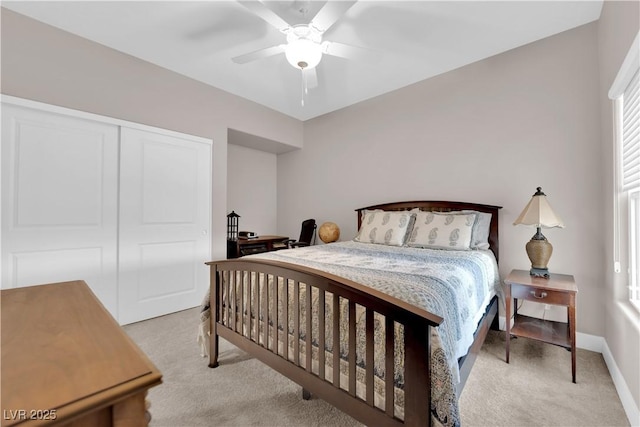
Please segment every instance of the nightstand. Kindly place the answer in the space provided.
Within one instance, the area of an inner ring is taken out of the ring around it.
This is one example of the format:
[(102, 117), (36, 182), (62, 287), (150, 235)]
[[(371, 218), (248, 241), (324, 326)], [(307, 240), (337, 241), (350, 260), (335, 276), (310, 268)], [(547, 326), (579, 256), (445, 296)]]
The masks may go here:
[[(514, 270), (504, 279), (504, 286), (506, 305), (506, 362), (509, 363), (510, 336), (524, 337), (537, 340), (566, 348), (571, 351), (572, 373), (572, 381), (576, 383), (576, 356), (575, 335), (576, 313), (576, 295), (578, 291), (573, 275), (551, 274), (549, 278), (531, 276), (528, 271), (520, 270)], [(525, 300), (545, 304), (567, 306), (567, 323), (540, 319), (517, 313), (517, 299)], [(510, 321), (512, 314), (512, 298), (514, 299), (513, 326)]]

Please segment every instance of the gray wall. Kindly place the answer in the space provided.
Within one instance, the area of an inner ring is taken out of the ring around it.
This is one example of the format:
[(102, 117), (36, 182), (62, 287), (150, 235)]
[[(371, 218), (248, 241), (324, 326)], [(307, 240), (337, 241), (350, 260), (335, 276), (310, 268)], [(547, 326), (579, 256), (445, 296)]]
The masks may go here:
[(612, 125), (612, 102), (608, 99), (607, 94), (640, 28), (640, 2), (617, 2), (606, 1), (598, 23), (599, 61), (600, 80), (599, 95), (601, 110), (601, 160), (602, 180), (601, 190), (604, 216), (602, 226), (606, 233), (602, 243), (604, 251), (600, 267), (605, 271), (603, 300), (604, 320), (604, 337), (613, 357), (633, 396), (637, 411), (640, 406), (640, 314), (629, 304), (626, 279), (626, 274), (616, 274), (613, 270), (613, 212), (611, 208), (613, 203), (613, 159), (614, 145)]
[[(514, 268), (528, 269), (530, 265), (524, 247), (536, 230), (512, 224), (538, 186), (542, 186), (554, 210), (565, 220), (566, 228), (544, 231), (555, 249), (548, 268), (553, 272), (574, 274), (579, 287), (578, 332), (602, 336), (604, 332), (603, 297), (603, 227), (601, 185), (600, 109), (598, 93), (597, 23), (592, 23), (464, 67), (304, 123), (304, 149), (280, 155), (278, 162), (278, 224), (281, 232), (290, 234), (303, 217), (312, 216), (319, 221), (334, 221), (340, 226), (342, 239), (352, 238), (356, 231), (356, 208), (382, 202), (419, 199), (472, 201), (502, 206), (500, 237), (501, 272), (503, 276)], [(546, 316), (566, 319), (566, 310), (555, 308)], [(537, 304), (526, 308), (541, 316), (544, 306)]]
[(274, 235), (277, 231), (277, 154), (270, 153), (229, 143), (228, 148), (228, 178), (227, 205), (229, 210), (233, 210), (242, 217), (239, 220), (239, 230), (255, 231), (260, 235)]

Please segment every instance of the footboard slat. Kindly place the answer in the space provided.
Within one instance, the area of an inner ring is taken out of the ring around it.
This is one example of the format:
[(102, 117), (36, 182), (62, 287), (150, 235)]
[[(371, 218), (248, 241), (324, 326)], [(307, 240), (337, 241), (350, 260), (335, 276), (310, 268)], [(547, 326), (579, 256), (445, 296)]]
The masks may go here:
[(239, 309), (238, 307), (239, 315), (239, 332), (244, 335), (246, 332), (244, 327), (245, 323), (245, 316), (244, 293), (245, 295), (244, 289), (245, 285), (242, 279), (242, 272), (238, 271), (236, 274), (236, 288), (239, 293)]
[(366, 389), (366, 398), (367, 404), (374, 406), (374, 385), (373, 387), (374, 379), (374, 311), (368, 308), (366, 310), (366, 367), (365, 379)]
[(293, 342), (294, 346), (294, 362), (296, 366), (300, 366), (300, 306), (299, 302), (300, 296), (300, 284), (298, 281), (294, 281), (294, 323), (293, 334), (294, 338)]
[(349, 334), (348, 353), (349, 375), (349, 391), (350, 395), (355, 396), (356, 394), (356, 321), (356, 305), (354, 301), (349, 301), (349, 310), (348, 314), (349, 318)]
[(253, 340), (259, 343), (259, 318), (260, 302), (259, 281), (255, 279), (257, 279), (258, 274), (253, 272), (251, 274), (251, 285), (253, 288), (253, 313), (255, 313), (253, 323), (254, 330), (253, 335)]
[(385, 319), (385, 410), (388, 415), (393, 416), (394, 414), (394, 402), (395, 398), (394, 393), (394, 383), (395, 379), (394, 364), (395, 357), (394, 346), (394, 338), (395, 332), (393, 319), (387, 316)]
[[(269, 297), (269, 286), (263, 286), (262, 314), (263, 322), (262, 340), (262, 344), (267, 350), (269, 347), (269, 325), (268, 321), (269, 317), (269, 309), (268, 305)], [(263, 276), (264, 276), (264, 280), (267, 280), (267, 276), (266, 272)]]
[(224, 287), (224, 283), (228, 283), (227, 277), (229, 273), (226, 271), (222, 271), (217, 273), (218, 281), (216, 284), (218, 291), (218, 297), (217, 301), (223, 302), (217, 305), (219, 306), (214, 308), (218, 313), (218, 319), (221, 323), (225, 324), (225, 315), (224, 308), (228, 307), (228, 303), (226, 299), (227, 292), (225, 292)]
[[(211, 330), (217, 334), (211, 345), (210, 366), (217, 366), (217, 337), (221, 336), (278, 370), (310, 392), (368, 425), (430, 425), (429, 382), (429, 327), (438, 325), (443, 319), (430, 313), (374, 291), (362, 289), (356, 283), (324, 273), (298, 266), (294, 268), (282, 263), (266, 261), (244, 261), (240, 259), (212, 263), (212, 289), (217, 297), (211, 299), (213, 312), (218, 313)], [(406, 373), (404, 387), (404, 404), (396, 402), (394, 354), (398, 345), (404, 345)], [(405, 342), (396, 342), (394, 327), (398, 324), (405, 329)], [(384, 357), (384, 377), (374, 369), (378, 357)], [(386, 331), (380, 339), (376, 338), (376, 325), (381, 322)], [(325, 367), (327, 362), (332, 366), (330, 376)], [(359, 366), (359, 350), (365, 366)], [(359, 343), (358, 334), (363, 332), (363, 342)], [(382, 390), (376, 391), (376, 383), (382, 384)], [(347, 367), (342, 373), (341, 363)]]
[(312, 303), (311, 305), (312, 297), (312, 288), (310, 284), (307, 284), (306, 289), (306, 328), (305, 337), (306, 335), (305, 346), (306, 357), (305, 366), (306, 370), (310, 373), (313, 371), (312, 366)]
[(231, 306), (229, 305), (232, 300), (229, 294), (231, 291), (231, 277), (233, 272), (227, 270), (226, 275), (227, 281), (223, 283), (222, 287), (224, 295), (224, 304), (227, 309), (225, 322), (227, 325), (231, 323)]
[[(282, 322), (283, 328), (283, 356), (285, 360), (289, 360), (289, 340), (288, 327), (289, 323), (288, 310), (288, 305), (284, 303), (283, 310), (283, 318)], [(285, 278), (283, 285), (283, 301), (288, 303), (289, 299), (289, 280)]]
[(271, 318), (272, 320), (272, 347), (274, 353), (278, 354), (278, 301), (279, 277), (274, 275), (272, 281), (266, 283), (273, 283), (272, 295), (273, 293), (272, 301), (273, 299), (272, 312)]
[(318, 309), (318, 342), (319, 340), (318, 349), (318, 376), (323, 380), (326, 378), (325, 373), (325, 360), (326, 338), (325, 315), (325, 290), (319, 290)]
[(230, 298), (231, 300), (229, 309), (231, 318), (230, 323), (230, 328), (236, 333), (237, 299), (237, 290), (236, 283), (237, 272), (233, 271), (231, 275), (230, 286)]
[(332, 345), (333, 361), (333, 383), (338, 389), (340, 386), (340, 313), (339, 296), (334, 293), (333, 296), (333, 341)]

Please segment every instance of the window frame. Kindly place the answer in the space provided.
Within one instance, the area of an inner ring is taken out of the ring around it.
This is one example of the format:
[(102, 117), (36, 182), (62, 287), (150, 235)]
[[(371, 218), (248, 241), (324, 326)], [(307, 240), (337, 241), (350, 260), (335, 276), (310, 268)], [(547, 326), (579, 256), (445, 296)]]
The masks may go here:
[(625, 285), (628, 289), (626, 299), (640, 312), (640, 187), (623, 188), (623, 121), (624, 117), (623, 104), (623, 96), (637, 73), (640, 72), (640, 32), (638, 32), (608, 94), (613, 103), (614, 111), (613, 117), (614, 137), (614, 164), (613, 213), (614, 225), (614, 274), (623, 273), (623, 266), (627, 267), (626, 281)]

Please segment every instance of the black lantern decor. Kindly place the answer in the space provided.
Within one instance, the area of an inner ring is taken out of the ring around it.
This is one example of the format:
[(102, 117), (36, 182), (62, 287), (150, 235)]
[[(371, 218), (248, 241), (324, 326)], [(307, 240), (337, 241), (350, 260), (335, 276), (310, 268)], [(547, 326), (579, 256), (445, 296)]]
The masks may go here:
[(238, 224), (240, 216), (233, 211), (227, 215), (227, 239), (235, 241), (238, 239), (238, 234), (239, 226)]
[(239, 224), (239, 220), (240, 216), (233, 211), (227, 215), (227, 258), (238, 258), (238, 248), (237, 244), (238, 236)]

